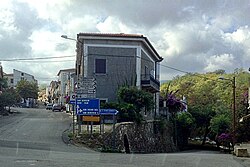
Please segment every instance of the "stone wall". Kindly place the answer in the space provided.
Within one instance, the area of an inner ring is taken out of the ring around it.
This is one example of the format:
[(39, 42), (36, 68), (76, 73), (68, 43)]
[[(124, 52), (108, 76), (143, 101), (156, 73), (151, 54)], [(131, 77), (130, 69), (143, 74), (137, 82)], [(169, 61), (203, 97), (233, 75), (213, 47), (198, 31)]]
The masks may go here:
[(169, 127), (164, 126), (164, 129), (163, 127), (159, 121), (146, 121), (148, 122), (144, 122), (139, 125), (134, 123), (122, 123), (117, 125), (115, 129), (115, 139), (113, 143), (113, 136), (112, 132), (105, 137), (104, 140), (104, 148), (113, 148), (118, 151), (124, 152), (141, 153), (172, 152), (176, 151), (176, 148), (173, 143), (171, 135), (171, 128)]

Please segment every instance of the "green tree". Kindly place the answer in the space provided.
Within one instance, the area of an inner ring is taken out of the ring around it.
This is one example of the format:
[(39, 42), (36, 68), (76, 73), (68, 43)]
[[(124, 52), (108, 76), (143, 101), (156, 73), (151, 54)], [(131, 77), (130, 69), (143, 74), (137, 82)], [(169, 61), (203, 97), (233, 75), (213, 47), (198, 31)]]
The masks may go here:
[(220, 134), (230, 130), (231, 122), (230, 117), (228, 115), (224, 114), (219, 114), (221, 115), (217, 115), (212, 118), (210, 123), (211, 125), (211, 131), (218, 135), (220, 135)]
[(7, 78), (0, 78), (0, 91), (3, 91), (3, 89), (8, 87), (7, 82)]
[(220, 142), (218, 140), (218, 136), (224, 133), (228, 133), (230, 131), (231, 123), (230, 116), (227, 114), (218, 114), (212, 118), (210, 122), (211, 130), (212, 133), (210, 138), (216, 141), (218, 148), (220, 144)]
[(19, 96), (14, 89), (8, 89), (4, 91), (0, 96), (0, 111), (2, 111), (3, 112), (5, 107), (9, 106), (7, 107), (9, 107), (15, 104), (20, 101), (20, 97)]
[(135, 117), (134, 120), (139, 123), (142, 119), (142, 115), (141, 113), (142, 111), (146, 113), (152, 110), (154, 106), (154, 103), (152, 94), (139, 89), (136, 87), (121, 87), (118, 91), (118, 95), (119, 103), (132, 110), (133, 108), (134, 110), (134, 112), (130, 112), (131, 114), (129, 115), (133, 116), (133, 113)]
[(192, 115), (188, 112), (182, 112), (176, 115), (178, 116), (176, 118), (177, 128), (178, 142), (178, 146), (183, 147), (187, 145), (188, 143), (188, 137), (190, 136), (191, 128), (192, 128), (195, 121), (195, 120)]
[(17, 92), (21, 97), (25, 99), (30, 98), (32, 98), (37, 99), (38, 97), (38, 87), (37, 83), (33, 82), (30, 82), (26, 80), (22, 80), (18, 82), (16, 88)]
[[(222, 121), (226, 121), (222, 119), (223, 115), (227, 117), (227, 121), (229, 120), (232, 122), (233, 87), (232, 79), (234, 75), (236, 78), (236, 116), (237, 120), (250, 112), (247, 109), (248, 105), (247, 103), (249, 82), (250, 80), (250, 74), (246, 72), (241, 69), (237, 69), (234, 74), (228, 74), (223, 70), (217, 70), (213, 72), (209, 72), (205, 74), (187, 74), (183, 76), (176, 76), (173, 80), (169, 81), (161, 86), (161, 94), (164, 98), (164, 95), (167, 90), (172, 92), (179, 91), (174, 95), (178, 98), (186, 97), (188, 105), (188, 110), (192, 115), (196, 119), (191, 133), (192, 137), (200, 136), (203, 135), (204, 137), (203, 143), (208, 132), (213, 131), (211, 132), (216, 133), (215, 127), (219, 124), (218, 122)], [(222, 76), (230, 80), (219, 80), (218, 78)], [(242, 128), (245, 126), (240, 126), (241, 130), (237, 131), (238, 133), (243, 132)], [(230, 123), (229, 129), (232, 130), (232, 127)]]
[(216, 113), (216, 105), (217, 101), (219, 98), (215, 92), (213, 92), (213, 88), (214, 82), (208, 80), (204, 80), (202, 85), (197, 84), (197, 87), (192, 96), (192, 102), (189, 108), (189, 112), (192, 114), (195, 119), (196, 126), (200, 128), (200, 130), (198, 133), (198, 134), (203, 136), (203, 141), (202, 143), (204, 146), (206, 138), (210, 130), (210, 122), (213, 117)]

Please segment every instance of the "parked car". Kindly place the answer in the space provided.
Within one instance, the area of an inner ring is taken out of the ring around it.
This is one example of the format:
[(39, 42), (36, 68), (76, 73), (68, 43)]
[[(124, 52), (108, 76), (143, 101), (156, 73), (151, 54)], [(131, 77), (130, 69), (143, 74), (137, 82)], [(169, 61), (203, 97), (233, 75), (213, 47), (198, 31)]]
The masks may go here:
[(53, 104), (52, 103), (48, 103), (46, 106), (46, 110), (52, 110)]
[(54, 104), (52, 108), (53, 113), (55, 111), (60, 111), (58, 112), (62, 111), (62, 106), (59, 104)]

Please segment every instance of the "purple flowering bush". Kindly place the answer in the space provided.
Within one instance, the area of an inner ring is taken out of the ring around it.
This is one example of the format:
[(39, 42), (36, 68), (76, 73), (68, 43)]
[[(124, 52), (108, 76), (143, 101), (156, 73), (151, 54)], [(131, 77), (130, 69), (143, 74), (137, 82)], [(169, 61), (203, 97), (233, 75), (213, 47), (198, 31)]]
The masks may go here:
[(167, 95), (167, 97), (166, 104), (169, 109), (169, 113), (170, 111), (171, 113), (181, 111), (185, 109), (185, 105), (182, 103), (180, 99), (176, 98), (175, 94), (171, 92)]
[(232, 143), (232, 138), (231, 134), (227, 133), (222, 133), (222, 134), (218, 136), (218, 142), (222, 144), (221, 145), (229, 148), (230, 150), (230, 143)]
[(232, 139), (231, 134), (227, 133), (222, 133), (222, 134), (218, 136), (218, 140), (223, 142), (224, 141), (231, 141)]
[(69, 103), (70, 99), (70, 96), (64, 96), (66, 103)]

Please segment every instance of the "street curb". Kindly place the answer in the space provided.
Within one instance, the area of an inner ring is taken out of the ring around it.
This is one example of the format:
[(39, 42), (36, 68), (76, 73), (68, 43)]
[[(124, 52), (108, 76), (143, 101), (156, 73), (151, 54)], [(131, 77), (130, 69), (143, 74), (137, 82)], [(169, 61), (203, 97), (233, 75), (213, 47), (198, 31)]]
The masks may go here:
[(68, 136), (68, 133), (69, 129), (67, 129), (63, 131), (62, 136), (61, 136), (64, 143), (68, 145), (71, 144), (70, 139)]
[(85, 149), (91, 152), (101, 152), (96, 150), (95, 150), (88, 147), (87, 146), (79, 145), (73, 142), (73, 140), (71, 140), (68, 136), (69, 129), (67, 129), (62, 132), (62, 136), (61, 137), (63, 142), (68, 145), (72, 145), (79, 148), (84, 147), (84, 149)]

